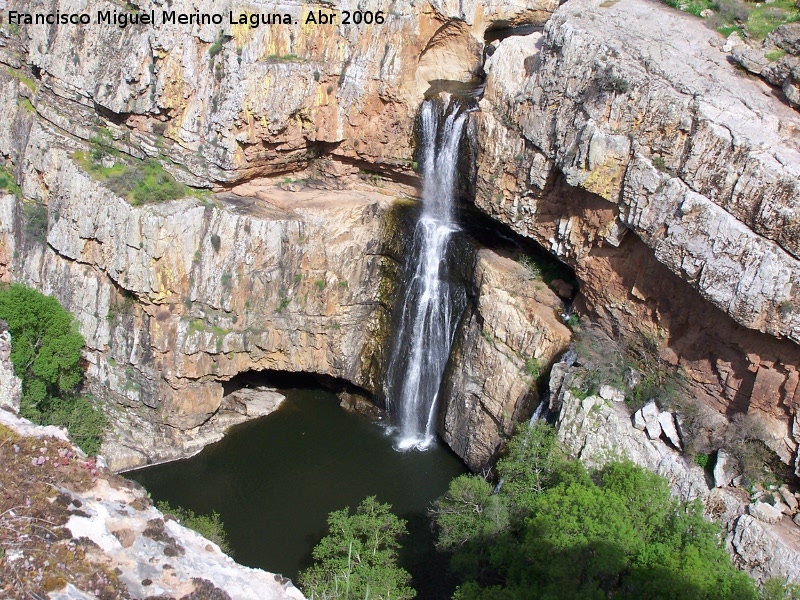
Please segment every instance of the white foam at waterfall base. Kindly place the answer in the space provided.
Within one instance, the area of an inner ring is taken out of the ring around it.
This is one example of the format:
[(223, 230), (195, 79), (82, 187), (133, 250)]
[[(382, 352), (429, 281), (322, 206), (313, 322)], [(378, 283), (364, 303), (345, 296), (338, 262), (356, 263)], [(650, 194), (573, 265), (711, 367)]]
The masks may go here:
[(425, 450), (435, 443), (438, 392), (449, 356), (455, 330), (452, 289), (446, 277), (447, 251), (452, 236), (458, 229), (452, 218), (459, 144), (467, 116), (454, 102), (441, 122), (436, 102), (426, 101), (421, 109), (420, 120), (424, 180), (422, 215), (415, 227), (413, 247), (406, 269), (406, 287), (402, 306), (400, 323), (389, 366), (385, 387), (388, 411), (393, 416), (398, 430), (398, 441), (395, 446), (399, 450)]

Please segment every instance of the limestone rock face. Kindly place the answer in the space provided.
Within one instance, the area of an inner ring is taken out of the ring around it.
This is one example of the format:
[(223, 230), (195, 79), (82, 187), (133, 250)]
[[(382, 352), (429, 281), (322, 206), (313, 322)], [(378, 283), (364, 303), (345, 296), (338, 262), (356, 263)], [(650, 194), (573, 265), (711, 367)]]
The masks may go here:
[(0, 408), (7, 408), (14, 412), (18, 412), (19, 408), (22, 390), (22, 381), (15, 375), (13, 365), (10, 360), (11, 346), (11, 336), (4, 321), (0, 321)]
[[(714, 36), (699, 20), (642, 0), (624, 0), (599, 6), (595, 0), (573, 0), (558, 9), (541, 34), (505, 39), (486, 62), (487, 82), (480, 113), (475, 115), (478, 149), (476, 204), (484, 211), (535, 240), (575, 268), (582, 289), (577, 303), (612, 331), (659, 340), (662, 358), (687, 370), (694, 394), (722, 412), (746, 410), (762, 415), (773, 440), (768, 442), (788, 463), (797, 460), (798, 430), (794, 420), (798, 400), (800, 321), (800, 288), (792, 284), (800, 275), (800, 243), (796, 197), (800, 196), (800, 115), (775, 97), (764, 83), (742, 78), (709, 39)], [(659, 31), (653, 31), (653, 11), (658, 11)]]
[[(390, 8), (373, 2), (365, 5), (349, 0), (326, 8), (293, 0), (274, 5), (204, 0), (199, 2), (144, 0), (136, 5), (138, 14), (155, 14), (155, 26), (141, 26), (41, 27), (25, 28), (23, 33), (11, 31), (0, 49), (0, 60), (13, 67), (33, 66), (42, 85), (31, 97), (35, 111), (81, 139), (91, 139), (93, 117), (99, 112), (127, 152), (150, 155), (165, 154), (184, 170), (184, 178), (207, 184), (278, 172), (291, 171), (323, 151), (411, 173), (413, 121), (420, 101), (432, 80), (469, 80), (480, 70), (484, 29), (512, 25), (543, 24), (558, 6), (558, 0), (537, 0), (531, 3), (489, 2), (394, 2)], [(9, 0), (8, 10), (71, 13), (110, 11), (129, 16), (132, 12), (106, 0), (87, 3), (74, 0)], [(183, 25), (162, 22), (165, 11), (178, 14), (215, 13), (223, 16), (222, 24)], [(293, 24), (230, 25), (229, 12), (238, 20), (239, 15), (288, 15)], [(383, 24), (343, 25), (343, 11), (382, 11)], [(334, 23), (313, 24), (307, 18), (320, 12), (334, 16)], [(6, 75), (4, 85), (15, 81)]]
[(510, 259), (482, 249), (476, 256), (472, 289), (467, 294), (473, 300), (455, 336), (449, 369), (443, 384), (442, 398), (445, 404), (440, 432), (446, 443), (474, 470), (484, 467), (495, 457), (504, 439), (513, 432), (513, 422), (528, 417), (537, 396), (537, 379), (544, 368), (566, 348), (571, 336), (570, 331), (556, 316), (561, 307), (560, 299), (540, 280), (534, 279), (525, 267)]
[[(5, 246), (24, 250), (12, 266), (18, 279), (53, 294), (77, 316), (87, 343), (89, 383), (100, 396), (130, 408), (159, 432), (190, 432), (206, 423), (220, 409), (222, 382), (243, 371), (268, 369), (317, 372), (347, 379), (367, 389), (374, 389), (376, 378), (380, 378), (380, 348), (373, 343), (380, 337), (387, 309), (381, 304), (380, 291), (392, 259), (381, 255), (382, 215), (388, 210), (389, 198), (353, 193), (344, 197), (311, 191), (293, 194), (290, 207), (279, 188), (264, 192), (273, 203), (232, 195), (206, 206), (194, 200), (136, 209), (99, 186), (61, 155), (62, 168), (55, 170), (49, 211), (59, 213), (58, 221), (51, 222), (47, 246), (28, 243), (20, 233), (4, 236)], [(181, 448), (182, 441), (169, 439), (152, 450), (148, 460), (163, 460), (155, 449), (160, 446)], [(130, 463), (112, 464), (115, 469), (136, 466)], [(20, 212), (17, 204), (4, 210)]]

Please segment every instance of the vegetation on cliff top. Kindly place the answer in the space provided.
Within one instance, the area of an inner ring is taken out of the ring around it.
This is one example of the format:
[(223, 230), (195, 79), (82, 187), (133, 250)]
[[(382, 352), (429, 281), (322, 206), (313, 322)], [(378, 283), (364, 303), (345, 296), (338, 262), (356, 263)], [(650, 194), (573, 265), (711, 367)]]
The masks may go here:
[(613, 463), (591, 474), (579, 461), (568, 461), (559, 451), (553, 429), (545, 424), (522, 428), (509, 445), (508, 455), (496, 465), (503, 484), (496, 494), (492, 485), (477, 475), (465, 475), (454, 480), (447, 493), (434, 504), (431, 514), (439, 532), (438, 547), (452, 553), (452, 564), (464, 581), (453, 597), (457, 600), (486, 600), (518, 598), (683, 598), (756, 599), (756, 588), (750, 577), (734, 568), (722, 544), (720, 527), (703, 519), (701, 504), (680, 502), (671, 498), (667, 480), (628, 462)]
[(224, 527), (219, 514), (215, 511), (208, 515), (201, 514), (197, 514), (193, 511), (179, 506), (175, 507), (171, 506), (167, 501), (158, 501), (155, 506), (167, 517), (171, 517), (182, 525), (195, 531), (209, 540), (217, 544), (224, 553), (231, 554), (231, 550)]
[(71, 444), (52, 438), (22, 437), (6, 426), (0, 425), (0, 499), (0, 598), (43, 598), (71, 583), (79, 589), (93, 591), (97, 598), (112, 599), (129, 597), (125, 586), (110, 566), (98, 556), (96, 545), (86, 538), (75, 539), (65, 525), (77, 509), (72, 496), (63, 490), (85, 491), (90, 488), (97, 473), (94, 459), (84, 460), (74, 454)]
[(795, 0), (776, 0), (771, 3), (755, 3), (742, 0), (661, 0), (669, 5), (699, 17), (706, 11), (712, 11), (705, 19), (710, 26), (726, 36), (735, 31), (758, 40), (764, 39), (770, 32), (780, 25), (800, 20), (800, 11), (795, 4)]
[(12, 337), (11, 359), (16, 375), (22, 380), (22, 394), (20, 414), (36, 423), (66, 427), (76, 443), (89, 454), (95, 454), (99, 449), (107, 422), (105, 414), (96, 407), (93, 398), (78, 394), (83, 377), (81, 352), (85, 343), (72, 316), (53, 298), (19, 284), (0, 287), (0, 319), (5, 320)]

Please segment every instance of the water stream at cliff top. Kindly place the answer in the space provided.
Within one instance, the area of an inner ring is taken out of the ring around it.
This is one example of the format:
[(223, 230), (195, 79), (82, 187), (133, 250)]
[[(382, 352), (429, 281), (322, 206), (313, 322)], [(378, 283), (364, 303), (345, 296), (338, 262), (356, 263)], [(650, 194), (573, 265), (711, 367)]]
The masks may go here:
[(463, 106), (453, 100), (443, 112), (438, 101), (426, 100), (421, 108), (419, 125), (423, 176), (423, 209), (414, 231), (413, 246), (406, 266), (405, 291), (400, 309), (400, 318), (385, 383), (386, 406), (398, 429), (397, 449), (426, 449), (434, 442), (436, 433), (438, 393), (449, 356), (457, 321), (463, 304), (448, 277), (447, 259), (453, 234), (459, 230), (454, 220), (454, 201), (459, 147), (467, 116)]

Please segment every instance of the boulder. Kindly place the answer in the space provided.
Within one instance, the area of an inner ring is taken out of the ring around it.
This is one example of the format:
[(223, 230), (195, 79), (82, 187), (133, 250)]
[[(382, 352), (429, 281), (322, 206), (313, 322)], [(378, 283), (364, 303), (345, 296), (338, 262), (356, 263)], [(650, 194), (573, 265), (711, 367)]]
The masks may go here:
[(778, 491), (784, 503), (791, 509), (792, 513), (796, 512), (798, 508), (798, 503), (797, 499), (794, 494), (790, 491), (786, 485), (781, 485)]
[(733, 468), (731, 458), (724, 450), (720, 449), (717, 453), (717, 457), (713, 472), (715, 487), (726, 487), (731, 485), (731, 483), (738, 474)]
[(679, 450), (682, 450), (682, 445), (680, 437), (677, 431), (673, 414), (670, 412), (663, 412), (658, 415), (658, 421), (664, 434), (672, 445), (674, 447)]
[(624, 393), (611, 386), (607, 385), (604, 385), (600, 387), (599, 393), (600, 397), (606, 400), (617, 402), (625, 402), (625, 397)]
[(658, 419), (654, 418), (646, 423), (645, 429), (648, 436), (652, 441), (661, 437), (662, 429)]
[(642, 413), (641, 408), (634, 413), (633, 418), (633, 425), (637, 430), (644, 431), (646, 427), (646, 421)]
[(766, 523), (777, 523), (782, 518), (782, 514), (781, 510), (770, 504), (765, 502), (756, 502), (748, 506), (748, 513), (757, 519)]

